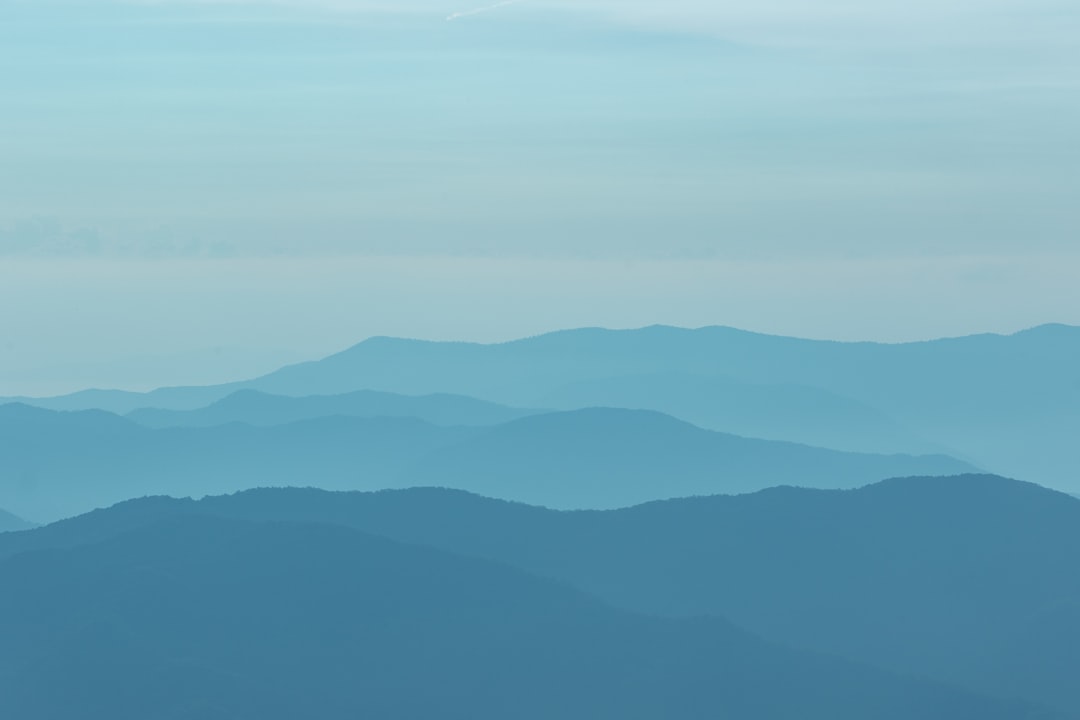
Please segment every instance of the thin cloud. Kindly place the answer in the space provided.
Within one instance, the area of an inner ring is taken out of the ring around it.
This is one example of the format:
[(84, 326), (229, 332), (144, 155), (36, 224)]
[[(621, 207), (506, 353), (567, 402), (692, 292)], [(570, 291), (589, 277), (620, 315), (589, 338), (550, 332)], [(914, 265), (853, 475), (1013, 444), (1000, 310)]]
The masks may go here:
[(492, 11), (502, 7), (522, 2), (524, 0), (501, 0), (503, 1), (486, 6), (466, 11), (459, 12), (452, 14), (446, 18), (447, 23), (453, 21), (466, 17), (484, 13)]

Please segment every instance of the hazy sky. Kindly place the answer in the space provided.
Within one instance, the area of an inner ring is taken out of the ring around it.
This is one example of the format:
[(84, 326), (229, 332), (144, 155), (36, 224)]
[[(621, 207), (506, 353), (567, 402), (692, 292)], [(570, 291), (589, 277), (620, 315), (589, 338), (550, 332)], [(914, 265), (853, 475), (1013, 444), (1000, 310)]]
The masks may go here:
[(896, 340), (1019, 328), (1048, 321), (1080, 323), (1080, 3), (1036, 0), (695, 1), (523, 0), (476, 13), (485, 3), (445, 1), (155, 2), (0, 0), (0, 393), (62, 391), (85, 384), (147, 385), (204, 380), (268, 368), (279, 362), (331, 352), (373, 334), (496, 340), (572, 325), (725, 324), (807, 336)]

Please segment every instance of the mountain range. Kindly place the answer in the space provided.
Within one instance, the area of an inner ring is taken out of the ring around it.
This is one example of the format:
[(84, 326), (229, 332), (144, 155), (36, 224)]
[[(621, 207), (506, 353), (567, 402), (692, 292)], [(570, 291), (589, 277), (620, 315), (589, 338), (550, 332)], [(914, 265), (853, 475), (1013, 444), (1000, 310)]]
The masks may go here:
[[(474, 718), (709, 718), (859, 720), (864, 718), (1020, 720), (1067, 717), (1026, 702), (979, 695), (929, 679), (892, 673), (854, 662), (763, 641), (717, 617), (652, 618), (610, 606), (563, 582), (498, 563), (368, 534), (340, 522), (345, 512), (353, 526), (380, 514), (370, 502), (400, 511), (382, 522), (416, 530), (435, 514), (446, 528), (470, 519), (453, 512), (474, 504), (492, 517), (541, 519), (619, 517), (621, 513), (557, 513), (438, 491), (343, 496), (287, 489), (196, 502), (158, 499), (136, 501), (36, 530), (0, 535), (0, 683), (5, 711), (19, 718), (192, 718)], [(471, 536), (499, 545), (502, 539), (477, 526)]]
[(219, 426), (148, 428), (126, 418), (101, 411), (60, 412), (11, 403), (0, 408), (0, 506), (41, 521), (66, 517), (134, 497), (158, 494), (198, 496), (271, 485), (368, 490), (417, 486), (446, 486), (558, 508), (610, 508), (670, 497), (725, 492), (746, 492), (783, 483), (813, 487), (854, 487), (892, 476), (910, 474), (953, 474), (972, 470), (972, 466), (946, 456), (863, 455), (714, 433), (651, 411), (596, 409), (535, 415), (488, 427), (440, 426), (412, 418), (330, 416), (262, 428), (237, 422)]
[(373, 338), (322, 360), (294, 365), (252, 380), (202, 388), (168, 388), (145, 394), (90, 391), (60, 398), (28, 400), (34, 404), (55, 409), (100, 408), (124, 414), (142, 408), (197, 410), (242, 389), (289, 396), (332, 395), (367, 390), (413, 395), (451, 393), (516, 407), (571, 409), (601, 404), (656, 410), (734, 434), (877, 452), (946, 452), (983, 468), (1075, 492), (1079, 448), (1074, 441), (1080, 432), (1080, 328), (1049, 324), (1009, 336), (987, 335), (898, 344), (830, 342), (763, 335), (718, 326), (691, 330), (660, 326), (624, 331), (589, 329), (565, 331), (494, 345)]
[(973, 466), (946, 456), (871, 455), (839, 452), (790, 443), (753, 439), (709, 431), (654, 411), (595, 408), (533, 416), (487, 429), (451, 445), (440, 447), (409, 467), (403, 477), (405, 486), (437, 485), (468, 490), (488, 496), (565, 509), (621, 507), (671, 497), (749, 492), (777, 485), (794, 485), (824, 488), (853, 488), (897, 475), (924, 474), (946, 475), (970, 472)]
[(1080, 425), (1080, 328), (1045, 326), (1011, 336), (977, 336), (911, 344), (833, 343), (758, 335), (724, 328), (566, 331), (498, 345), (372, 339), (324, 360), (291, 366), (251, 381), (140, 393), (95, 392), (0, 404), (0, 508), (50, 525), (34, 527), (0, 510), (0, 705), (15, 717), (38, 718), (534, 717), (599, 718), (1080, 718), (1080, 571), (1080, 501), (1073, 495), (982, 471), (1003, 472), (1075, 493)]
[(497, 562), (569, 584), (626, 610), (675, 618), (720, 617), (776, 643), (849, 659), (912, 677), (929, 677), (982, 694), (1016, 698), (1057, 709), (1067, 717), (1080, 717), (1080, 692), (1073, 676), (1080, 657), (1080, 499), (1032, 485), (993, 476), (974, 475), (951, 478), (904, 478), (846, 491), (776, 488), (748, 495), (677, 499), (610, 511), (560, 512), (437, 488), (348, 494), (298, 489), (260, 490), (195, 502), (160, 498), (135, 501), (26, 533), (7, 534), (0, 538), (0, 557), (100, 541), (169, 516), (202, 514), (253, 521), (314, 522), (348, 526), (403, 542)]
[(398, 486), (394, 480), (408, 460), (476, 432), (473, 428), (437, 426), (410, 418), (374, 418), (330, 417), (278, 426), (258, 427), (237, 423), (218, 427), (151, 429), (116, 415), (100, 411), (56, 412), (15, 404), (0, 407), (0, 504), (12, 511), (42, 521), (81, 513), (134, 497), (157, 494), (201, 496), (267, 485), (313, 485), (333, 489), (375, 489)]

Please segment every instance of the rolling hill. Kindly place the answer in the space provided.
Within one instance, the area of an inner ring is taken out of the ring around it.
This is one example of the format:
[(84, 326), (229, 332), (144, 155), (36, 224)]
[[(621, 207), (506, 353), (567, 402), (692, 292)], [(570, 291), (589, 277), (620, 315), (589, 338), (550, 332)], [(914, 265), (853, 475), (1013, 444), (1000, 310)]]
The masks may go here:
[(909, 675), (932, 677), (977, 691), (1054, 706), (1068, 717), (1080, 717), (1080, 692), (1073, 676), (1080, 655), (1080, 500), (1036, 486), (991, 476), (895, 479), (857, 490), (835, 491), (777, 488), (749, 495), (678, 499), (612, 511), (558, 512), (446, 490), (426, 489), (373, 493), (327, 493), (314, 490), (263, 490), (195, 502), (160, 499), (137, 501), (26, 533), (10, 534), (0, 539), (0, 556), (87, 542), (173, 514), (199, 513), (255, 520), (282, 520), (342, 524), (402, 541), (497, 561), (565, 582), (629, 610), (675, 617), (721, 616), (774, 642), (839, 656)]
[(0, 406), (0, 504), (26, 516), (44, 520), (74, 515), (130, 498), (156, 494), (195, 495), (215, 494), (266, 485), (312, 485), (332, 489), (377, 489), (397, 486), (394, 479), (407, 461), (474, 432), (471, 428), (444, 428), (408, 418), (365, 418), (331, 417), (265, 428), (233, 423), (219, 427), (150, 429), (121, 417), (97, 411), (57, 412), (17, 405)]
[(179, 514), (69, 549), (19, 553), (0, 561), (0, 636), (0, 683), (5, 711), (25, 720), (158, 717), (202, 719), (397, 718), (687, 718), (740, 717), (748, 720), (896, 718), (1015, 720), (1052, 716), (1021, 703), (985, 699), (926, 680), (900, 677), (849, 662), (772, 646), (718, 619), (666, 620), (617, 611), (568, 587), (500, 565), (406, 545), (334, 525), (250, 521)]
[(463, 489), (493, 497), (564, 509), (621, 507), (671, 497), (747, 492), (784, 484), (824, 488), (853, 488), (893, 476), (929, 473), (943, 475), (971, 472), (972, 466), (945, 456), (871, 455), (839, 452), (789, 443), (751, 439), (705, 430), (653, 411), (595, 408), (532, 416), (487, 429), (457, 443), (433, 451), (403, 472), (404, 485), (435, 485)]
[(533, 416), (490, 427), (442, 427), (411, 418), (333, 416), (262, 428), (238, 423), (208, 427), (150, 428), (102, 411), (59, 412), (15, 404), (0, 407), (0, 506), (40, 520), (63, 518), (134, 497), (158, 494), (186, 496), (224, 493), (259, 486), (313, 486), (329, 489), (367, 490), (435, 485), (480, 491), (494, 496), (565, 508), (612, 507), (656, 499), (717, 492), (740, 492), (780, 484), (837, 487), (857, 486), (899, 474), (923, 473), (948, 474), (970, 470), (970, 466), (947, 457), (872, 456), (852, 454), (712, 433), (650, 411), (589, 410)]
[(854, 452), (931, 454), (948, 453), (946, 449), (919, 436), (883, 413), (867, 405), (818, 388), (789, 384), (771, 384), (753, 383), (720, 376), (705, 376), (675, 373), (658, 373), (650, 375), (617, 376), (575, 382), (561, 387), (542, 397), (542, 406), (566, 410), (593, 407), (605, 407), (656, 410), (707, 429), (758, 438), (786, 441)]

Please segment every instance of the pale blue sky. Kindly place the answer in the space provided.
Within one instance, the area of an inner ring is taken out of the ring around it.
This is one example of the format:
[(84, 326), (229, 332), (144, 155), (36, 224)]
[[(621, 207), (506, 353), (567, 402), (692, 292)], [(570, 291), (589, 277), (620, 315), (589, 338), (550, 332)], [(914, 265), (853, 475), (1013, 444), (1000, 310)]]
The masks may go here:
[[(722, 324), (811, 336), (894, 340), (1017, 328), (1050, 320), (1080, 324), (1080, 202), (1080, 9), (1075, 2), (1000, 0), (817, 2), (527, 0), (446, 23), (446, 16), (485, 5), (438, 0), (219, 3), (4, 0), (0, 7), (0, 395), (120, 381), (87, 364), (228, 347), (251, 367), (334, 350), (374, 333), (493, 340), (571, 325)], [(142, 384), (195, 380), (161, 362)]]

